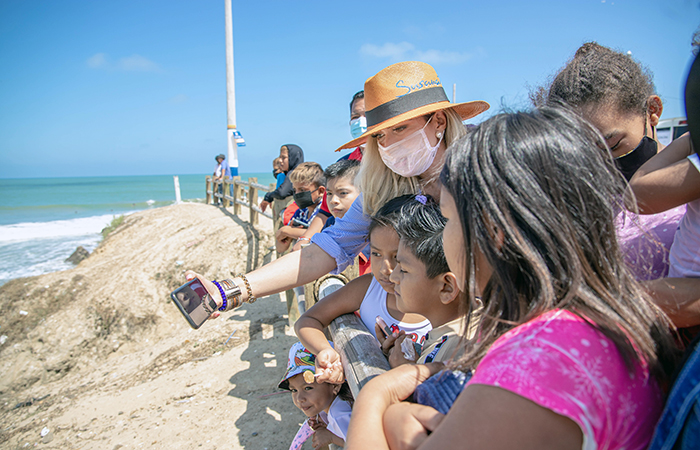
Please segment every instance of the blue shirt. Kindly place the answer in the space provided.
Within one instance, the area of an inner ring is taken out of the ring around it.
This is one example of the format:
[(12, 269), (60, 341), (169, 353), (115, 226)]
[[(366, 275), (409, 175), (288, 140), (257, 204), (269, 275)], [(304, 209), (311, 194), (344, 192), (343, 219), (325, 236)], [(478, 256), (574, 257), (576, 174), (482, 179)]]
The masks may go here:
[(368, 245), (368, 231), (371, 220), (371, 218), (363, 213), (363, 196), (361, 193), (355, 200), (350, 208), (342, 218), (336, 219), (334, 225), (325, 229), (321, 232), (316, 234), (312, 237), (311, 242), (317, 245), (325, 252), (335, 259), (337, 267), (331, 273), (340, 273), (347, 267), (353, 264), (354, 260)]

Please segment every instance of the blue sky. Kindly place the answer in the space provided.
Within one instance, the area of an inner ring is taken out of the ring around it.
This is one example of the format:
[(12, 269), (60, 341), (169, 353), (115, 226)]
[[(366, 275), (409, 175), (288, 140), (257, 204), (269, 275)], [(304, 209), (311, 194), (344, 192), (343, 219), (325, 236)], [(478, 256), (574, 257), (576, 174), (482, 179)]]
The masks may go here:
[[(457, 101), (487, 100), (493, 108), (471, 122), (475, 123), (502, 109), (528, 106), (527, 91), (546, 82), (573, 54), (582, 43), (591, 40), (632, 54), (653, 72), (657, 90), (666, 104), (663, 117), (682, 116), (681, 90), (690, 57), (690, 39), (700, 23), (700, 9), (697, 0), (581, 0), (476, 2), (461, 1), (421, 2), (233, 1), (237, 124), (248, 144), (238, 152), (242, 172), (268, 171), (280, 145), (295, 142), (305, 150), (306, 158), (327, 165), (339, 157), (332, 151), (349, 139), (349, 100), (366, 79), (393, 62), (418, 59), (433, 64), (451, 99), (453, 83), (457, 84)], [(215, 155), (226, 151), (226, 112), (224, 0), (168, 0), (76, 1), (0, 0), (0, 178), (99, 175), (127, 175), (212, 173)]]

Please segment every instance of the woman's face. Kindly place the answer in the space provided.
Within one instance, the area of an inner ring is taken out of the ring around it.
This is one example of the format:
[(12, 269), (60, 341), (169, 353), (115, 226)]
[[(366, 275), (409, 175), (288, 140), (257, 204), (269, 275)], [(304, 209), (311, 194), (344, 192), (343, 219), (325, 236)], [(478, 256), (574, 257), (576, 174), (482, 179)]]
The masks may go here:
[[(431, 146), (435, 146), (440, 138), (435, 137), (438, 131), (444, 132), (444, 122), (441, 127), (439, 122), (435, 117), (426, 125), (428, 118), (422, 116), (411, 119), (405, 121), (386, 129), (380, 130), (372, 135), (382, 147), (387, 147), (406, 138), (408, 136), (423, 128), (427, 136)], [(434, 114), (436, 115), (441, 114), (444, 118), (444, 113), (440, 112)]]
[(286, 146), (282, 146), (280, 150), (279, 159), (279, 170), (286, 172), (289, 170), (289, 155), (288, 150)]
[(643, 114), (631, 112), (622, 112), (614, 105), (589, 105), (581, 108), (582, 116), (598, 129), (605, 139), (606, 142), (611, 151), (613, 157), (617, 158), (630, 152), (636, 148), (645, 135), (652, 137), (651, 120)]

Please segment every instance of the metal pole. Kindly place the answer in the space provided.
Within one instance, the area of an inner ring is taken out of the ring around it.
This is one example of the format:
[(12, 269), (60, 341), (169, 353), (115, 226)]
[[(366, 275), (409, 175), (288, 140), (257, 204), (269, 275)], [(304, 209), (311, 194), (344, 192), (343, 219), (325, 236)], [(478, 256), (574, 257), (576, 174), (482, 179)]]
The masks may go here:
[(234, 137), (234, 133), (236, 128), (235, 93), (234, 70), (233, 44), (232, 23), (232, 13), (231, 0), (225, 0), (226, 32), (226, 58), (227, 92), (227, 131), (228, 159), (232, 177), (238, 175), (238, 167), (237, 144)]

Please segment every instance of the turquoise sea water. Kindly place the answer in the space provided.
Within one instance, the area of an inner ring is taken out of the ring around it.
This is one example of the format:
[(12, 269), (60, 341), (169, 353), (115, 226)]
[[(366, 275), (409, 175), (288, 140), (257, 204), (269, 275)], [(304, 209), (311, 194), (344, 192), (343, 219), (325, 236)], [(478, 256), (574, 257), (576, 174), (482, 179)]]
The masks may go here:
[[(175, 203), (175, 194), (173, 176), (160, 175), (156, 176), (88, 177), (16, 179), (0, 179), (0, 285), (14, 278), (36, 275), (72, 267), (65, 259), (80, 245), (91, 251), (97, 246), (101, 237), (100, 232), (116, 216), (146, 209), (169, 205)], [(203, 201), (205, 197), (205, 175), (180, 175), (179, 179), (182, 201)], [(242, 173), (241, 178), (257, 177), (259, 183), (266, 185), (275, 181), (271, 173)]]

